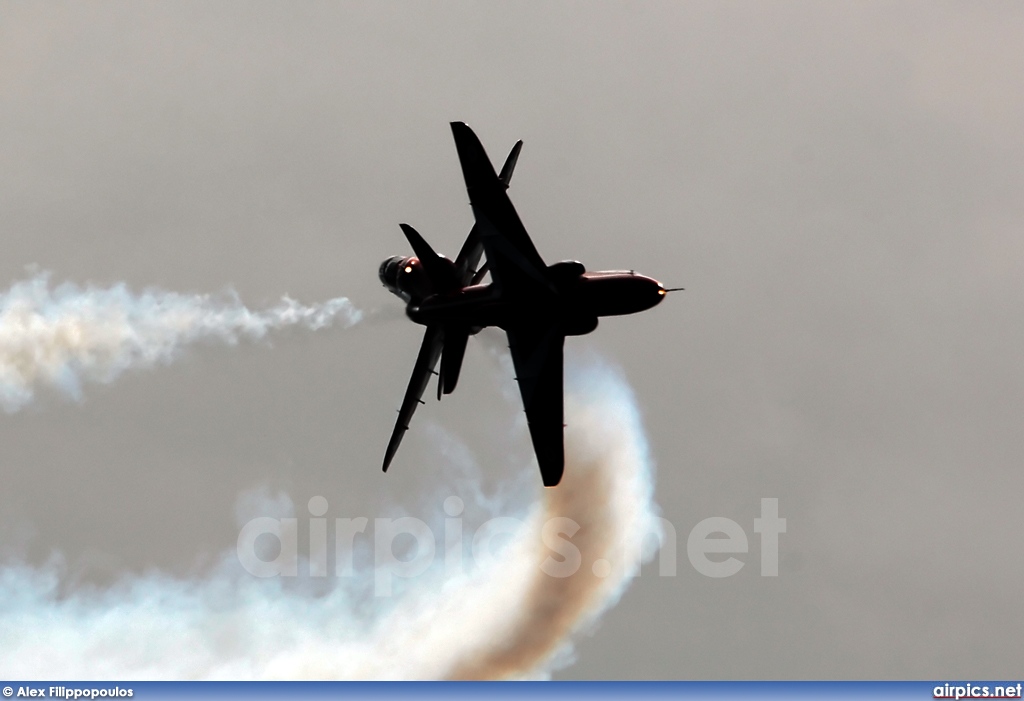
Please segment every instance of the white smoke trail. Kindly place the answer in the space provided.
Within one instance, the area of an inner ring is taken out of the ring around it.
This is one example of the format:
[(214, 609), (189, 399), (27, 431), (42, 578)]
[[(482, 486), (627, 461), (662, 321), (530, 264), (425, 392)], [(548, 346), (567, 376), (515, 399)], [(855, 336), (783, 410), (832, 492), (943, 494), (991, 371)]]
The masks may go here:
[[(358, 593), (374, 575), (372, 568), (360, 569), (361, 580), (344, 580), (323, 596), (304, 594), (281, 579), (261, 580), (222, 572), (203, 581), (178, 581), (156, 576), (132, 579), (110, 590), (59, 596), (57, 569), (9, 568), (0, 572), (0, 678), (205, 679), (480, 679), (543, 678), (572, 659), (571, 639), (617, 601), (652, 550), (644, 551), (645, 536), (660, 534), (650, 466), (640, 420), (629, 387), (609, 368), (591, 368), (577, 375), (567, 398), (566, 474), (559, 488), (545, 490), (496, 555), (475, 561), (461, 573), (445, 575), (442, 565), (406, 582), (406, 588), (395, 599), (361, 598)], [(578, 551), (578, 568), (571, 555), (559, 565), (551, 550), (553, 528), (568, 518), (580, 527), (569, 540)]]
[(287, 297), (274, 307), (256, 312), (245, 307), (232, 291), (220, 295), (175, 293), (151, 288), (135, 294), (123, 283), (104, 288), (63, 283), (52, 288), (46, 272), (15, 284), (0, 296), (0, 405), (8, 412), (17, 411), (33, 400), (39, 387), (51, 387), (74, 399), (81, 399), (82, 382), (110, 382), (130, 368), (147, 368), (173, 361), (184, 346), (203, 340), (235, 345), (241, 339), (261, 339), (271, 331), (292, 325), (315, 330), (339, 322), (347, 326), (358, 322), (360, 314), (345, 297), (306, 307)]
[(504, 679), (546, 674), (571, 658), (571, 636), (585, 629), (617, 601), (645, 561), (655, 554), (647, 537), (654, 535), (660, 543), (662, 533), (653, 496), (653, 475), (642, 426), (632, 393), (624, 379), (608, 366), (591, 366), (569, 377), (572, 390), (566, 397), (566, 472), (558, 488), (544, 490), (544, 524), (549, 528), (563, 518), (580, 527), (571, 540), (580, 552), (579, 567), (568, 577), (552, 576), (542, 570), (542, 562), (551, 556), (544, 547), (537, 547), (537, 527), (524, 541), (532, 546), (533, 567), (523, 568), (533, 575), (518, 605), (508, 609), (512, 614), (505, 630), (462, 660), (447, 676), (458, 679)]

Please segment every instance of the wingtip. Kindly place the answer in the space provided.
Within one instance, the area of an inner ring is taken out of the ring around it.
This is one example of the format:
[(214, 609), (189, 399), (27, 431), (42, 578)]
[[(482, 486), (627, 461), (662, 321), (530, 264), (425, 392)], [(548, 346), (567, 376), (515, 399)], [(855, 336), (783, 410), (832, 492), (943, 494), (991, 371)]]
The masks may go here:
[(556, 468), (549, 468), (545, 470), (541, 470), (542, 481), (545, 488), (553, 488), (558, 486), (562, 479), (564, 472), (564, 462)]
[(457, 143), (470, 141), (479, 140), (472, 128), (463, 121), (450, 122), (451, 129), (454, 137)]
[(497, 179), (497, 174), (480, 140), (470, 127), (462, 122), (452, 122), (451, 126), (456, 147), (467, 187), (471, 190), (482, 187), (491, 187)]

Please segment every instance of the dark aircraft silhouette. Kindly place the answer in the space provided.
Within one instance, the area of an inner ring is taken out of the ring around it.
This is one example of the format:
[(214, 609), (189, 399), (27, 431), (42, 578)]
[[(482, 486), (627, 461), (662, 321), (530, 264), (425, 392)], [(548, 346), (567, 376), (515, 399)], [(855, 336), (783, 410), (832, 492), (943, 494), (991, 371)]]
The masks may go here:
[[(536, 250), (506, 193), (523, 141), (517, 142), (497, 175), (476, 135), (465, 123), (453, 122), (451, 126), (476, 222), (454, 262), (440, 255), (408, 224), (400, 225), (416, 256), (395, 256), (382, 262), (378, 273), (384, 285), (407, 303), (407, 316), (427, 328), (384, 460), (383, 469), (387, 471), (440, 357), (437, 398), (455, 390), (469, 336), (490, 325), (506, 331), (532, 440), (545, 487), (558, 485), (564, 470), (563, 433), (563, 347), (565, 336), (591, 333), (597, 326), (599, 317), (639, 312), (657, 305), (669, 291), (654, 279), (626, 271), (587, 272), (579, 261), (563, 261), (547, 266)], [(489, 271), (492, 283), (480, 284)]]

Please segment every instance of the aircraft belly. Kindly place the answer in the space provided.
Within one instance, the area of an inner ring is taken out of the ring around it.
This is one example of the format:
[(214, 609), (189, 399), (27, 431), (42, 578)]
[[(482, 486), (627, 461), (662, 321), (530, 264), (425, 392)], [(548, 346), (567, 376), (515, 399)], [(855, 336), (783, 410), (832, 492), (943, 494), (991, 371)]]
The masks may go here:
[(473, 327), (503, 326), (510, 313), (509, 304), (490, 296), (463, 296), (446, 299), (429, 299), (417, 307), (409, 307), (408, 316), (414, 321), (421, 324), (448, 323), (458, 323)]

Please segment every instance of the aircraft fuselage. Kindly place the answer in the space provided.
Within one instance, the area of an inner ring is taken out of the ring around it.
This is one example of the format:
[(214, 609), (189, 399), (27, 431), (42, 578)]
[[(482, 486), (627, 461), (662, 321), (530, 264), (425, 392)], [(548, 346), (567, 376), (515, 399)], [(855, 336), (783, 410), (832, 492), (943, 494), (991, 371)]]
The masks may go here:
[(512, 299), (501, 295), (495, 284), (475, 285), (410, 301), (407, 307), (407, 316), (421, 325), (457, 323), (476, 328), (492, 326), (506, 328), (528, 318), (540, 321), (558, 320), (568, 335), (580, 335), (595, 330), (598, 317), (630, 314), (646, 310), (660, 303), (665, 297), (665, 288), (654, 279), (628, 271), (599, 271), (584, 273), (570, 279), (552, 282), (553, 293)]

